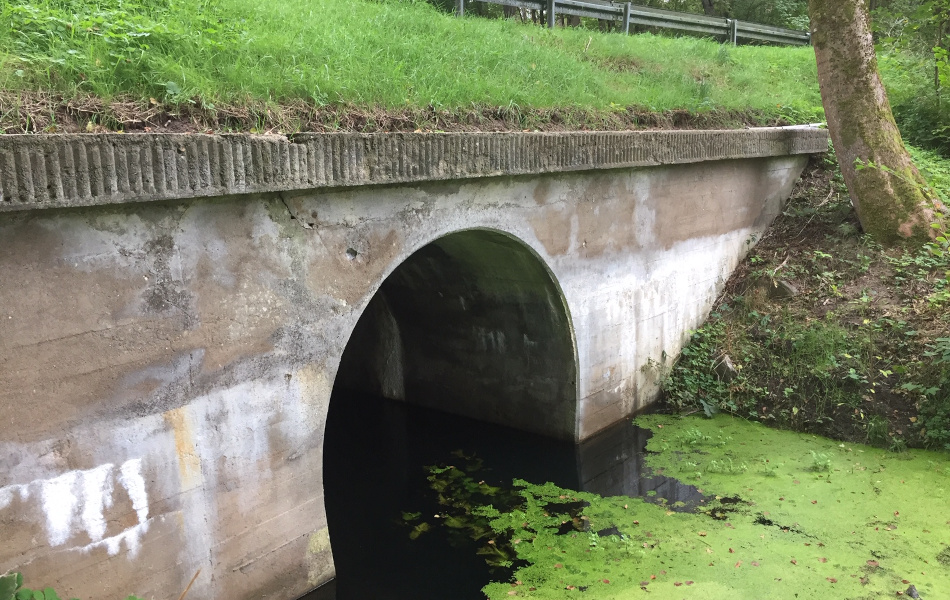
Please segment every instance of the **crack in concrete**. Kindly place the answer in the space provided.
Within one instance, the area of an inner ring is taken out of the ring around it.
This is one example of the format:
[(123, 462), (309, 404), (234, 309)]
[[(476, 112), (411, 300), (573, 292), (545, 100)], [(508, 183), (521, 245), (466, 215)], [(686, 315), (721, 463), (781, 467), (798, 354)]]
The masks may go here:
[(283, 192), (278, 193), (278, 197), (287, 210), (291, 220), (296, 222), (301, 228), (308, 230), (313, 230), (315, 223), (306, 222), (298, 218), (289, 204)]

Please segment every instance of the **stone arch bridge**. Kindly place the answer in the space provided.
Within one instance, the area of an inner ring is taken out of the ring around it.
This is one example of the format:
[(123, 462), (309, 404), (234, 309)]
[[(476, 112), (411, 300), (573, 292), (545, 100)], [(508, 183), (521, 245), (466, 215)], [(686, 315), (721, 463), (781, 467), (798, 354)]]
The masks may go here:
[(580, 441), (649, 404), (657, 392), (657, 369), (677, 354), (690, 329), (699, 326), (738, 261), (781, 209), (810, 154), (827, 150), (827, 133), (806, 127), (730, 131), (470, 134), (158, 135), (0, 136), (0, 558), (0, 572), (13, 568), (72, 597), (175, 597), (201, 568), (190, 595), (197, 598), (294, 598), (334, 577), (331, 542), (323, 502), (323, 435), (330, 396), (335, 383), (564, 439)]

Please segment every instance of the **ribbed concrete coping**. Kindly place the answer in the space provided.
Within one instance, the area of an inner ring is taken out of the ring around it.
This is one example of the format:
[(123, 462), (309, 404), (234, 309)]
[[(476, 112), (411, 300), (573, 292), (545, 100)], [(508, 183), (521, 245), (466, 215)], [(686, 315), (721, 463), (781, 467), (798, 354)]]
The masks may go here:
[(484, 133), (302, 134), (291, 137), (242, 134), (208, 135), (196, 134), (0, 135), (0, 211), (71, 207), (335, 187), (404, 183), (583, 170), (608, 169), (824, 152), (828, 146), (827, 131), (812, 128), (760, 128), (748, 130), (532, 133)]

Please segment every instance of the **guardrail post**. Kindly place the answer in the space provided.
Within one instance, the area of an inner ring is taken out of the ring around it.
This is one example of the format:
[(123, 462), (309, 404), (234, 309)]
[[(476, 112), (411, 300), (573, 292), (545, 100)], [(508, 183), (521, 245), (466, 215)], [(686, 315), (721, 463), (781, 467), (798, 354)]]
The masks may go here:
[(455, 8), (456, 16), (460, 17), (464, 17), (465, 7), (465, 0), (455, 0)]
[(632, 3), (628, 2), (624, 4), (623, 18), (622, 25), (622, 30), (625, 35), (629, 35), (630, 20), (631, 8), (631, 4)]
[(738, 20), (733, 19), (729, 19), (728, 22), (730, 30), (730, 38), (733, 45), (735, 46), (737, 45), (738, 31)]
[(547, 27), (553, 29), (555, 26), (555, 0), (547, 0)]

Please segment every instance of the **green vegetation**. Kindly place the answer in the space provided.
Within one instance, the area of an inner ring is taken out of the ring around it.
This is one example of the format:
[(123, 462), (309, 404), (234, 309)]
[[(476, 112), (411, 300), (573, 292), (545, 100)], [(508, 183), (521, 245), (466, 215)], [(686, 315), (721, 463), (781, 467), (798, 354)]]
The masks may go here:
[[(59, 596), (54, 589), (48, 587), (44, 589), (32, 589), (23, 587), (23, 577), (19, 572), (0, 575), (0, 600), (61, 600)], [(142, 600), (133, 595), (130, 595), (125, 600)]]
[(945, 97), (945, 89), (950, 83), (950, 63), (947, 59), (947, 52), (950, 47), (950, 0), (881, 0), (873, 15), (882, 75), (887, 88), (895, 116), (905, 140), (922, 147), (939, 150), (944, 156), (950, 156), (950, 112)]
[(683, 507), (623, 497), (604, 498), (599, 495), (515, 480), (512, 487), (492, 487), (479, 480), (479, 459), (458, 454), (459, 466), (431, 468), (429, 479), (445, 510), (436, 521), (452, 531), (480, 541), (480, 553), (493, 565), (514, 569), (483, 589), (490, 598), (525, 597), (543, 599), (575, 598), (584, 593), (599, 599), (628, 598), (648, 592), (655, 597), (710, 599), (753, 598), (768, 588), (770, 598), (789, 599), (798, 597), (871, 598), (892, 597), (914, 584), (924, 598), (936, 595), (950, 583), (950, 573), (940, 565), (950, 562), (946, 541), (950, 528), (942, 499), (950, 488), (950, 467), (945, 454), (915, 450), (897, 454), (857, 444), (842, 444), (813, 436), (775, 430), (723, 414), (710, 419), (654, 415), (637, 420), (654, 431), (647, 460), (656, 472), (698, 485), (707, 498), (695, 512), (682, 512)]
[[(734, 48), (709, 40), (642, 33), (628, 37), (597, 31), (597, 22), (586, 19), (582, 28), (549, 31), (518, 19), (478, 18), (458, 19), (421, 0), (291, 0), (274, 4), (247, 0), (27, 0), (0, 6), (0, 132), (164, 128), (178, 120), (178, 129), (333, 130), (572, 128), (610, 129), (643, 126), (686, 126), (727, 127), (778, 122), (815, 122), (824, 119), (811, 48), (749, 46)], [(881, 69), (905, 139), (950, 154), (947, 103), (940, 100), (941, 81), (948, 80), (946, 44), (933, 46), (937, 31), (946, 31), (937, 5), (948, 0), (880, 0), (875, 18), (880, 37)], [(808, 26), (805, 0), (784, 0), (765, 3), (754, 0), (644, 0), (644, 4), (698, 13), (709, 3), (719, 15), (795, 28)], [(500, 18), (501, 7), (475, 3), (472, 12)]]
[[(950, 449), (950, 324), (945, 311), (950, 298), (950, 255), (946, 236), (915, 250), (886, 251), (859, 233), (852, 209), (832, 157), (828, 157), (808, 173), (788, 206), (766, 238), (755, 248), (727, 286), (727, 292), (707, 323), (694, 332), (681, 357), (665, 378), (665, 400), (675, 411), (710, 413), (710, 407), (750, 419), (853, 441), (863, 441), (897, 450), (910, 446)], [(950, 191), (950, 161), (929, 152), (914, 150), (915, 160), (946, 202)], [(791, 299), (775, 292), (788, 283), (801, 293)], [(717, 368), (726, 358), (736, 367), (730, 373)]]
[(591, 126), (627, 112), (628, 107), (647, 112), (682, 110), (699, 113), (715, 110), (752, 113), (763, 123), (773, 118), (802, 123), (819, 120), (822, 113), (812, 53), (809, 48), (747, 47), (733, 48), (708, 40), (650, 35), (624, 36), (579, 29), (548, 29), (498, 19), (456, 19), (423, 2), (354, 0), (289, 0), (275, 4), (246, 0), (162, 0), (147, 3), (122, 0), (36, 0), (0, 6), (0, 89), (7, 90), (6, 112), (17, 109), (10, 91), (52, 92), (76, 103), (87, 97), (141, 102), (141, 112), (157, 109), (217, 111), (224, 116), (251, 107), (279, 108), (304, 103), (312, 112), (343, 105), (392, 110), (406, 108), (458, 111), (480, 106), (512, 111), (549, 108), (578, 109), (586, 115), (572, 126)]

